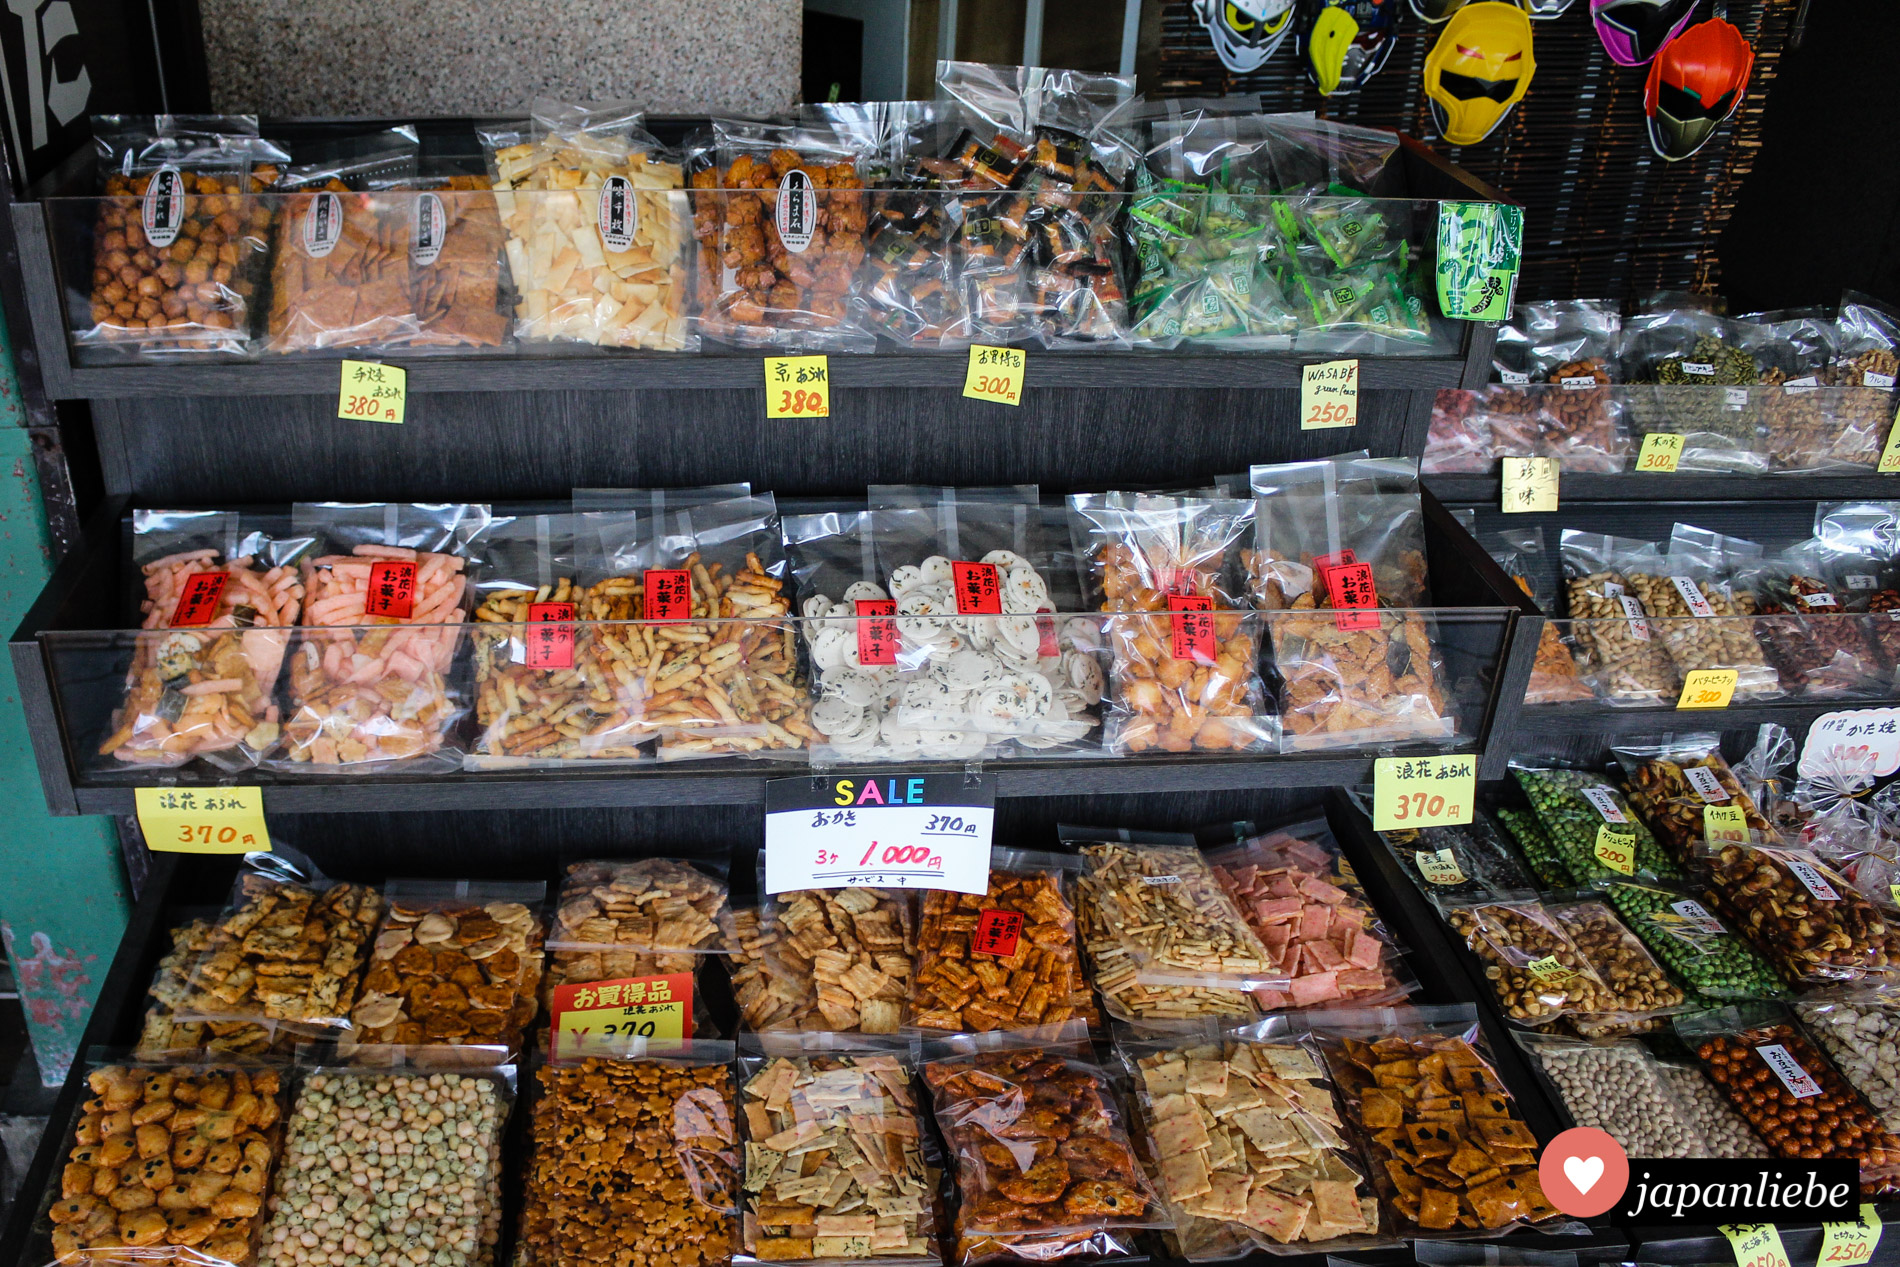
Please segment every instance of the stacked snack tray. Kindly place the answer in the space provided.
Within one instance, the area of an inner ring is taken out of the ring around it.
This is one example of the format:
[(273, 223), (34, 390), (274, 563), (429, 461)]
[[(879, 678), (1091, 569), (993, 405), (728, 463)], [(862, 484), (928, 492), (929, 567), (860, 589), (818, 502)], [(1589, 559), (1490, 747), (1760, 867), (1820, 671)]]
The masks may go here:
[(1381, 1226), (1380, 1210), (1356, 1148), (1342, 1135), (1345, 1128), (1324, 1069), (1311, 1046), (1288, 1039), (1256, 1041), (1259, 1024), (1209, 1044), (1160, 1051), (1145, 1042), (1123, 1045), (1138, 1081), (1144, 1121), (1162, 1192), (1175, 1213), (1174, 1237), (1190, 1260), (1229, 1257), (1256, 1246), (1328, 1243), (1377, 1235)]
[(1409, 1238), (1456, 1230), (1498, 1229), (1518, 1223), (1536, 1224), (1557, 1214), (1540, 1189), (1536, 1161), (1537, 1139), (1517, 1113), (1515, 1103), (1487, 1056), (1473, 1045), (1477, 1022), (1461, 1019), (1417, 1028), (1402, 1021), (1383, 1037), (1323, 1036), (1325, 1053), (1351, 1123), (1361, 1132), (1380, 1199), (1394, 1214), (1395, 1231)]
[(1104, 1010), (1112, 1017), (1123, 1020), (1147, 1020), (1201, 1017), (1252, 1018), (1256, 1013), (1251, 993), (1240, 988), (1153, 984), (1141, 982), (1138, 961), (1133, 949), (1112, 929), (1104, 909), (1105, 900), (1098, 883), (1085, 874), (1076, 881), (1076, 906), (1084, 946), (1089, 960), (1094, 988), (1101, 993)]
[(517, 1233), (517, 1262), (524, 1267), (582, 1267), (607, 1261), (641, 1262), (672, 1267), (712, 1267), (730, 1260), (737, 1243), (738, 1156), (730, 1044), (691, 1044), (665, 1059), (610, 1059), (598, 1056), (538, 1069), (524, 1201)]
[(1613, 751), (1625, 772), (1625, 787), (1630, 801), (1679, 862), (1688, 864), (1698, 845), (1711, 838), (1706, 810), (1712, 806), (1741, 810), (1744, 829), (1762, 839), (1771, 838), (1775, 832), (1721, 755), (1718, 734), (1679, 736), (1659, 745), (1619, 745)]
[(501, 1134), (508, 1110), (508, 1083), (500, 1076), (414, 1069), (313, 1071), (302, 1080), (290, 1116), (284, 1152), (258, 1259), (259, 1267), (301, 1267), (309, 1263), (344, 1262), (382, 1246), (441, 1267), (490, 1267), (501, 1231)]
[(1747, 1010), (1727, 1009), (1683, 1018), (1676, 1027), (1711, 1079), (1776, 1156), (1792, 1160), (1806, 1158), (1849, 1158), (1859, 1162), (1861, 1196), (1885, 1195), (1900, 1189), (1900, 1141), (1882, 1125), (1877, 1114), (1777, 1005), (1751, 1005)]
[(1317, 820), (1295, 824), (1210, 853), (1214, 874), (1259, 939), (1267, 955), (1266, 972), (1275, 982), (1255, 988), (1256, 1002), (1264, 1012), (1326, 1005), (1364, 1006), (1403, 998), (1417, 988), (1416, 980), (1400, 964), (1399, 948), (1389, 941), (1375, 909), (1341, 857), (1326, 822)]
[(1445, 918), (1483, 965), (1483, 972), (1505, 1017), (1529, 1025), (1544, 1025), (1568, 1014), (1612, 1011), (1610, 992), (1560, 922), (1538, 902), (1525, 900), (1443, 905)]
[(1621, 921), (1609, 903), (1594, 898), (1550, 904), (1549, 910), (1572, 938), (1589, 967), (1604, 984), (1608, 1015), (1577, 1012), (1565, 1020), (1583, 1038), (1611, 1037), (1658, 1029), (1664, 1016), (1683, 1009), (1687, 996), (1639, 940)]
[(1576, 1127), (1604, 1130), (1631, 1156), (1669, 1158), (1712, 1157), (1695, 1117), (1683, 1107), (1662, 1066), (1639, 1041), (1628, 1040), (1599, 1044), (1520, 1033), (1514, 1036), (1541, 1065), (1545, 1075), (1556, 1087)]
[(907, 1000), (912, 996), (914, 946), (909, 894), (903, 891), (850, 888), (785, 892), (770, 899), (763, 908), (735, 912), (735, 955), (732, 962), (733, 988), (744, 1026), (755, 1031), (812, 1030), (882, 1034), (895, 1033), (904, 1021)]
[(1819, 997), (1803, 999), (1795, 1004), (1797, 1016), (1831, 1056), (1844, 1076), (1872, 1104), (1887, 1131), (1900, 1131), (1900, 1007), (1885, 993), (1868, 992), (1841, 998)]
[(1038, 1261), (1131, 1252), (1134, 1230), (1167, 1225), (1165, 1211), (1137, 1163), (1106, 1076), (1091, 1065), (1036, 1047), (1005, 1048), (927, 1062), (921, 1070), (951, 1157), (961, 1200), (953, 1222), (956, 1264), (968, 1264), (1006, 1257)]
[(1534, 879), (1501, 837), (1489, 816), (1481, 814), (1464, 826), (1396, 830), (1377, 833), (1382, 842), (1420, 891), (1431, 898), (1457, 900), (1505, 895), (1535, 889)]
[(1547, 889), (1566, 889), (1575, 887), (1578, 881), (1570, 872), (1534, 811), (1501, 806), (1495, 812), (1498, 822), (1509, 833), (1534, 874), (1540, 886)]
[(1682, 874), (1611, 781), (1593, 771), (1534, 767), (1512, 764), (1512, 773), (1534, 808), (1539, 821), (1565, 867), (1578, 883), (1587, 884), (1623, 875), (1644, 874), (1661, 878), (1677, 878)]
[(1648, 879), (1620, 879), (1602, 883), (1601, 888), (1631, 930), (1691, 992), (1695, 1001), (1781, 998), (1786, 992), (1772, 967), (1744, 940), (1715, 916), (1699, 890)]
[(744, 1148), (743, 1252), (763, 1262), (852, 1259), (941, 1263), (937, 1233), (937, 1174), (922, 1149), (925, 1135), (908, 1068), (894, 1053), (840, 1053), (746, 1059), (741, 1102), (747, 1133)]
[(61, 1261), (138, 1259), (217, 1262), (242, 1267), (256, 1263), (258, 1226), (281, 1144), (281, 1079), (278, 1070), (238, 1065), (103, 1065), (84, 1075), (88, 1089), (48, 1214), (53, 1250)]
[(1284, 981), (1284, 976), (1269, 970), (1267, 951), (1223, 889), (1213, 869), (1196, 846), (1107, 842), (1081, 845), (1080, 852), (1091, 893), (1110, 936), (1126, 951), (1140, 983), (1243, 989)]
[(205, 938), (203, 948), (190, 970), (175, 1014), (178, 1020), (207, 1022), (207, 1029), (226, 1023), (249, 1023), (318, 1037), (345, 1027), (363, 975), (371, 935), (383, 910), (383, 897), (375, 889), (333, 881), (275, 854), (251, 855), (237, 882), (232, 904)]
[(399, 881), (390, 885), (388, 914), (377, 937), (360, 999), (350, 1014), (349, 1049), (378, 1045), (465, 1047), (519, 1054), (524, 1030), (537, 1012), (545, 922), (536, 910), (545, 898), (544, 884), (485, 885), (466, 882)]
[(1699, 861), (1708, 869), (1708, 891), (1725, 920), (1740, 929), (1790, 983), (1888, 979), (1900, 965), (1900, 928), (1815, 855), (1797, 850), (1731, 842), (1703, 847)]
[(1061, 872), (1027, 858), (997, 859), (1012, 869), (991, 868), (986, 895), (933, 890), (923, 893), (918, 938), (918, 965), (911, 1023), (920, 1029), (977, 1032), (1060, 1023), (1076, 1016), (1097, 1024), (1093, 997), (1082, 969), (1075, 915), (1062, 891)]

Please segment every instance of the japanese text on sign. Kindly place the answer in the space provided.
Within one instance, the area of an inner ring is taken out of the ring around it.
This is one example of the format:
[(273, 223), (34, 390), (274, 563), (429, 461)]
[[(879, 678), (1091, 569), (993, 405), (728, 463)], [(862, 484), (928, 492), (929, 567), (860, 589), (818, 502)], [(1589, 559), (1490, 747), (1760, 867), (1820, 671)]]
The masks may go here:
[(1672, 473), (1677, 471), (1683, 448), (1683, 437), (1675, 434), (1651, 433), (1645, 435), (1638, 456), (1636, 468), (1637, 472), (1658, 473)]
[(1443, 886), (1463, 884), (1466, 878), (1457, 864), (1454, 853), (1449, 849), (1440, 849), (1435, 852), (1420, 850), (1414, 851), (1415, 861), (1421, 873), (1430, 883)]
[(400, 367), (376, 363), (346, 360), (341, 363), (341, 379), (337, 413), (340, 418), (399, 424), (405, 420), (406, 398), (406, 370)]
[(953, 593), (959, 615), (982, 614), (1002, 614), (999, 571), (995, 565), (954, 560), (951, 564)]
[(764, 358), (767, 417), (772, 419), (829, 417), (828, 357), (814, 356)]
[(895, 600), (856, 600), (855, 607), (860, 663), (865, 666), (886, 666), (895, 664), (899, 643)]
[(1597, 831), (1593, 851), (1596, 859), (1611, 870), (1626, 875), (1632, 875), (1634, 871), (1634, 857), (1637, 838), (1633, 831), (1618, 828), (1608, 824), (1600, 824)]
[(1525, 967), (1539, 981), (1548, 984), (1555, 984), (1567, 981), (1575, 975), (1573, 970), (1564, 966), (1554, 955), (1531, 960)]
[(1703, 811), (1704, 832), (1706, 840), (1712, 844), (1724, 841), (1748, 841), (1748, 828), (1745, 810), (1737, 805), (1705, 805)]
[(794, 778), (770, 780), (766, 785), (766, 892), (861, 886), (922, 888), (981, 894), (988, 891), (989, 854), (994, 820), (994, 782), (978, 775), (960, 773), (896, 777)]
[(183, 585), (170, 622), (175, 629), (208, 625), (216, 615), (220, 598), (228, 580), (228, 573), (221, 571), (190, 574)]
[(1322, 575), (1322, 581), (1333, 602), (1335, 627), (1342, 631), (1354, 631), (1379, 628), (1380, 619), (1377, 610), (1377, 595), (1371, 565), (1367, 563), (1354, 562), (1327, 569)]
[(1881, 1237), (1882, 1221), (1871, 1204), (1862, 1203), (1859, 1222), (1828, 1222), (1823, 1224), (1823, 1239), (1817, 1260), (1817, 1267), (1857, 1267), (1871, 1261)]
[(549, 1004), (554, 1019), (551, 1028), (551, 1055), (556, 1058), (613, 1050), (631, 1039), (683, 1039), (692, 1033), (693, 973), (687, 972), (657, 976), (596, 981), (554, 987)]
[(1178, 661), (1212, 664), (1215, 660), (1217, 647), (1212, 597), (1199, 595), (1169, 594), (1167, 600), (1171, 624), (1171, 656)]
[(253, 786), (203, 789), (135, 788), (135, 811), (148, 848), (155, 851), (206, 853), (268, 852), (272, 846), (264, 818), (261, 789)]
[(690, 572), (683, 569), (648, 569), (643, 574), (644, 612), (646, 620), (679, 624), (690, 619), (692, 588)]
[(1799, 777), (1814, 778), (1839, 769), (1864, 769), (1878, 779), (1900, 770), (1900, 708), (1885, 707), (1827, 712), (1810, 723), (1797, 770)]
[(1797, 1062), (1784, 1046), (1777, 1044), (1755, 1048), (1757, 1053), (1775, 1074), (1787, 1089), (1790, 1095), (1798, 1099), (1819, 1095), (1822, 1089), (1812, 1076)]
[(1467, 824), (1472, 821), (1476, 782), (1476, 757), (1467, 755), (1378, 758), (1374, 764), (1373, 826), (1378, 831)]
[(1680, 709), (1725, 709), (1731, 701), (1738, 679), (1738, 671), (1734, 669), (1702, 670), (1689, 671), (1684, 677), (1684, 683), (1676, 707)]
[(1559, 467), (1557, 458), (1543, 457), (1507, 457), (1502, 459), (1502, 489), (1501, 512), (1506, 513), (1530, 513), (1555, 512), (1558, 508)]
[(1730, 1224), (1717, 1227), (1730, 1242), (1735, 1256), (1737, 1267), (1789, 1267), (1789, 1261), (1776, 1228), (1771, 1224)]
[(971, 942), (972, 953), (1008, 958), (1016, 954), (1024, 921), (1023, 912), (986, 909), (980, 913)]
[(1359, 364), (1357, 360), (1341, 360), (1303, 366), (1300, 411), (1302, 430), (1348, 427), (1356, 425), (1357, 415)]
[(576, 614), (574, 604), (562, 602), (530, 603), (525, 637), (524, 662), (527, 667), (535, 669), (571, 669), (574, 662), (575, 630), (573, 623)]
[(412, 560), (382, 560), (371, 564), (365, 598), (365, 613), (369, 616), (407, 620), (413, 615), (417, 566)]
[(1877, 474), (1883, 474), (1900, 472), (1900, 410), (1897, 410), (1890, 433), (1877, 467)]
[(1015, 405), (1020, 404), (1020, 396), (1026, 372), (1026, 355), (1022, 350), (972, 344), (963, 392), (965, 397)]

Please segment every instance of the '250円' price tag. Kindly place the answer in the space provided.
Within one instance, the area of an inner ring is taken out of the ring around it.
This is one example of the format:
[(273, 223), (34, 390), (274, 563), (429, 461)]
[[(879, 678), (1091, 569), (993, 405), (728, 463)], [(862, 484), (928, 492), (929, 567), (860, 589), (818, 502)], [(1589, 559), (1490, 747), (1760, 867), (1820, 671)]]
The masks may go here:
[(1307, 365), (1302, 368), (1300, 420), (1302, 430), (1339, 428), (1355, 426), (1357, 419), (1359, 361), (1355, 360), (1340, 360)]
[(766, 783), (766, 894), (805, 889), (853, 887), (905, 887), (987, 894), (995, 792), (993, 779), (958, 773), (893, 777), (841, 778), (798, 777), (772, 780)]
[(338, 418), (400, 424), (405, 421), (406, 399), (406, 370), (401, 367), (378, 363), (346, 360), (341, 363), (341, 377), (337, 414)]
[(1377, 831), (1470, 824), (1475, 804), (1476, 776), (1476, 756), (1468, 755), (1379, 758), (1374, 762), (1373, 830)]
[(231, 787), (198, 789), (156, 788), (135, 788), (135, 812), (148, 848), (160, 852), (219, 853), (270, 852), (271, 843), (264, 817), (261, 787)]
[(1861, 1203), (1858, 1222), (1827, 1222), (1823, 1224), (1823, 1241), (1817, 1257), (1817, 1267), (1856, 1267), (1871, 1261), (1881, 1237), (1883, 1223), (1871, 1203)]
[(828, 356), (764, 357), (764, 376), (766, 391), (766, 414), (769, 419), (796, 418), (823, 418), (830, 417)]

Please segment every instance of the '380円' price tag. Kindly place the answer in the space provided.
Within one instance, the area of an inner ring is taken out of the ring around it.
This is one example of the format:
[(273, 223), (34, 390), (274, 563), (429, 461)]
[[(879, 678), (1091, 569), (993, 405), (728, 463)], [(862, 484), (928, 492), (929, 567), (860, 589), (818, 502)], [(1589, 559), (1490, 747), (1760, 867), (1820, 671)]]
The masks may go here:
[(1373, 830), (1377, 831), (1469, 824), (1473, 819), (1476, 785), (1476, 756), (1468, 754), (1449, 756), (1378, 758), (1374, 764)]
[(341, 377), (337, 416), (344, 419), (376, 421), (400, 425), (405, 420), (406, 400), (406, 370), (401, 367), (378, 363), (346, 360), (341, 363)]
[(766, 390), (766, 414), (769, 419), (796, 418), (825, 418), (830, 416), (828, 358), (823, 355), (764, 358), (764, 378)]
[(766, 782), (766, 893), (841, 887), (904, 887), (987, 894), (995, 792), (993, 780), (968, 773), (883, 777), (793, 777)]
[(210, 853), (270, 852), (272, 843), (265, 823), (261, 787), (231, 787), (223, 788), (135, 788), (135, 812), (148, 849), (164, 852)]

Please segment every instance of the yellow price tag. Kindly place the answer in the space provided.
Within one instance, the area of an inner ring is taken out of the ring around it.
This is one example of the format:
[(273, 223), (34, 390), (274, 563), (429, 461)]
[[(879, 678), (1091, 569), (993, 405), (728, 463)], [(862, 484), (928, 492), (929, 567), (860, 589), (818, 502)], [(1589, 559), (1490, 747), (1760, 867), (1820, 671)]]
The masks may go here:
[(1824, 1235), (1817, 1259), (1817, 1267), (1856, 1267), (1871, 1261), (1880, 1239), (1882, 1230), (1881, 1220), (1871, 1204), (1860, 1204), (1860, 1221), (1850, 1223), (1830, 1222), (1822, 1224)]
[(810, 356), (764, 358), (764, 378), (766, 389), (766, 414), (769, 419), (830, 417), (828, 358), (822, 355)]
[(551, 1055), (557, 1058), (566, 1055), (638, 1054), (638, 1041), (653, 1038), (681, 1040), (691, 1034), (694, 973), (685, 973), (594, 981), (555, 987), (549, 1000), (554, 1022), (551, 1028)]
[(1553, 956), (1549, 956), (1532, 960), (1526, 965), (1528, 971), (1539, 981), (1549, 984), (1558, 984), (1569, 980), (1575, 975), (1573, 971), (1565, 967)]
[(227, 788), (135, 788), (135, 812), (148, 848), (154, 851), (197, 853), (222, 853), (270, 852), (271, 844), (264, 817), (261, 787), (231, 787)]
[(1733, 1224), (1719, 1226), (1718, 1230), (1730, 1241), (1738, 1267), (1789, 1267), (1789, 1262), (1777, 1230), (1773, 1224)]
[(1900, 907), (1900, 884), (1892, 884), (1890, 887), (1890, 896), (1897, 907)]
[(405, 421), (406, 393), (406, 369), (381, 363), (346, 360), (341, 363), (339, 396), (337, 414), (339, 418), (399, 424)]
[(1633, 875), (1636, 837), (1633, 831), (1605, 823), (1598, 826), (1593, 852), (1596, 859), (1611, 870), (1624, 875)]
[(1637, 460), (1636, 471), (1651, 473), (1672, 473), (1677, 471), (1683, 447), (1683, 436), (1674, 434), (1650, 433), (1645, 435)]
[(1421, 873), (1429, 883), (1443, 886), (1463, 884), (1466, 878), (1457, 864), (1455, 856), (1449, 848), (1435, 851), (1415, 850), (1415, 860)]
[(1555, 512), (1558, 508), (1559, 467), (1557, 458), (1507, 457), (1502, 459), (1502, 496), (1501, 511), (1506, 513)]
[(980, 345), (971, 345), (963, 397), (1014, 405), (1019, 405), (1026, 372), (1026, 354), (1023, 350)]
[(1374, 765), (1373, 827), (1379, 831), (1468, 824), (1472, 821), (1475, 802), (1476, 758), (1471, 755), (1454, 756), (1378, 758)]
[(1705, 838), (1711, 844), (1723, 841), (1748, 841), (1748, 830), (1746, 814), (1742, 807), (1735, 805), (1712, 805), (1704, 807), (1703, 814)]
[(1676, 707), (1680, 710), (1691, 709), (1722, 709), (1729, 705), (1738, 680), (1738, 671), (1733, 669), (1693, 670), (1685, 675), (1683, 687)]
[(1900, 473), (1900, 409), (1897, 409), (1887, 442), (1877, 466), (1877, 474)]
[(1302, 430), (1350, 427), (1356, 425), (1357, 413), (1359, 364), (1357, 360), (1339, 360), (1303, 366), (1302, 374), (1300, 414)]

